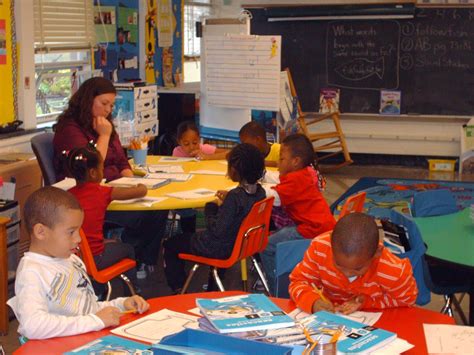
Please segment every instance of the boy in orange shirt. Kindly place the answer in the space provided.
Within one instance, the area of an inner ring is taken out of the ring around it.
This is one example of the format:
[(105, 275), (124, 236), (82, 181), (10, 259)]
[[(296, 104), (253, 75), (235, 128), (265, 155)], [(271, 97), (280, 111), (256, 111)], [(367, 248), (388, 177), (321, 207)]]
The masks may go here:
[(290, 281), (289, 292), (292, 299), (300, 309), (312, 313), (322, 310), (335, 311), (345, 314), (349, 314), (360, 309), (372, 308), (379, 309), (394, 307), (410, 306), (415, 303), (418, 292), (411, 265), (408, 259), (400, 259), (393, 254), (379, 242), (379, 231), (373, 217), (360, 213), (352, 213), (340, 219), (332, 232), (327, 232), (318, 237), (314, 238), (303, 259), (296, 267), (290, 275)]

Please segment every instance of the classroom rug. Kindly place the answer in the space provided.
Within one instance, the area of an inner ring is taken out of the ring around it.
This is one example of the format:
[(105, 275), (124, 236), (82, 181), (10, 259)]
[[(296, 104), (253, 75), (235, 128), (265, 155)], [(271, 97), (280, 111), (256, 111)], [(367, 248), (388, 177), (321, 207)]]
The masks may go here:
[(366, 191), (366, 201), (364, 205), (364, 212), (377, 217), (388, 217), (390, 209), (394, 209), (405, 214), (411, 215), (410, 203), (411, 199), (416, 192), (437, 189), (449, 189), (453, 194), (456, 200), (459, 211), (474, 204), (474, 182), (461, 182), (433, 180), (402, 179), (369, 177), (365, 177), (360, 179), (337, 199), (331, 206), (331, 210), (334, 215), (338, 215), (346, 199), (350, 196), (361, 191)]

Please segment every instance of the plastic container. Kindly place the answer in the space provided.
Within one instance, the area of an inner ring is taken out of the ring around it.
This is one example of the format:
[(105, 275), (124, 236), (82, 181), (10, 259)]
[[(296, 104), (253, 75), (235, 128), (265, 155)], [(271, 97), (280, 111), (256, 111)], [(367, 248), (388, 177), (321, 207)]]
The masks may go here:
[(142, 165), (142, 166), (146, 165), (147, 155), (148, 150), (146, 149), (141, 149), (137, 150), (130, 150), (130, 153), (134, 161), (134, 164), (137, 165)]
[(455, 166), (456, 160), (450, 159), (428, 159), (429, 166), (429, 170), (432, 171), (441, 171), (452, 172), (455, 170)]

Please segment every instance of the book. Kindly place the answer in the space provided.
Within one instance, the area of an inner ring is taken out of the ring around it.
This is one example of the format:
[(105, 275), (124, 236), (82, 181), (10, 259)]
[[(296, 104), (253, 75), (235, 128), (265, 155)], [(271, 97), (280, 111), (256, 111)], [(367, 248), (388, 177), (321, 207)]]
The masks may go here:
[(143, 184), (149, 189), (155, 189), (165, 185), (171, 182), (167, 179), (159, 179), (143, 178), (139, 178), (123, 177), (116, 180), (110, 181), (108, 184), (112, 186), (122, 187), (126, 187), (135, 186), (138, 184)]
[(150, 173), (145, 176), (148, 180), (148, 178), (157, 179), (167, 179), (174, 182), (184, 182), (189, 180), (192, 176), (191, 174), (181, 173)]
[(249, 294), (243, 295), (213, 299), (196, 299), (196, 304), (202, 313), (220, 333), (227, 333), (242, 332), (256, 330), (272, 329), (290, 327), (295, 325), (294, 320), (284, 312), (267, 297), (261, 294)]
[(107, 354), (125, 354), (148, 355), (154, 354), (149, 345), (147, 345), (112, 335), (108, 335), (92, 341), (84, 345), (69, 351), (64, 354), (68, 355), (72, 355)]
[(169, 193), (166, 196), (184, 200), (189, 199), (197, 199), (216, 196), (215, 195), (217, 191), (204, 188), (198, 188), (198, 189)]
[(401, 91), (395, 90), (380, 90), (380, 107), (379, 111), (381, 114), (399, 115), (401, 106)]
[(194, 157), (180, 157), (168, 156), (164, 156), (159, 159), (160, 162), (174, 162), (178, 163), (185, 162), (197, 161), (198, 159)]
[(157, 164), (153, 165), (147, 165), (148, 172), (151, 173), (184, 173), (184, 169), (179, 165), (170, 165)]
[(145, 197), (138, 198), (125, 200), (114, 200), (111, 202), (118, 204), (136, 204), (141, 205), (146, 207), (150, 207), (157, 203), (158, 203), (163, 201), (167, 199), (164, 197), (149, 197), (145, 196)]
[(385, 346), (397, 338), (396, 334), (373, 326), (347, 319), (346, 317), (324, 311), (320, 311), (300, 320), (300, 323), (310, 332), (312, 339), (318, 339), (321, 344), (329, 343), (337, 331), (342, 331), (342, 335), (338, 338), (337, 347), (338, 353), (347, 354), (351, 353), (366, 354), (374, 352), (376, 350)]
[(320, 91), (319, 109), (319, 113), (330, 113), (339, 111), (339, 106), (340, 90), (336, 88), (322, 88)]

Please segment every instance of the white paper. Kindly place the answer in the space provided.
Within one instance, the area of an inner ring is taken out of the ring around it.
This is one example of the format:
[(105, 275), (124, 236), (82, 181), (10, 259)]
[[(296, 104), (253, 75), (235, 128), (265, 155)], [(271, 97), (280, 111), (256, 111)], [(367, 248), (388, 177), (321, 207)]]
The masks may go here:
[(198, 199), (215, 196), (216, 191), (214, 190), (207, 189), (203, 188), (199, 188), (199, 189), (184, 191), (172, 193), (167, 194), (168, 197), (172, 197), (180, 199)]
[(150, 173), (145, 176), (146, 178), (161, 179), (169, 179), (170, 181), (179, 182), (184, 182), (189, 180), (192, 176), (191, 174), (175, 173)]
[(161, 202), (167, 199), (166, 197), (148, 197), (144, 196), (146, 197), (132, 199), (124, 200), (115, 200), (111, 201), (114, 203), (121, 204), (134, 204), (141, 205), (146, 207), (150, 207), (157, 203)]
[(188, 312), (191, 313), (192, 313), (200, 317), (202, 317), (202, 315), (200, 311), (199, 307), (194, 307), (196, 308), (189, 309)]
[(66, 178), (52, 185), (53, 186), (61, 189), (66, 191), (75, 186), (76, 186), (76, 180), (72, 178)]
[(280, 182), (280, 178), (279, 180), (280, 174), (278, 171), (272, 170), (266, 170), (264, 178), (262, 182), (268, 184), (279, 184)]
[(370, 355), (396, 355), (401, 354), (413, 348), (415, 346), (400, 338), (396, 338), (396, 339), (390, 342), (381, 348), (378, 349), (370, 353)]
[(167, 156), (163, 156), (165, 157), (161, 157), (159, 161), (162, 162), (175, 162), (179, 163), (180, 162), (184, 162), (197, 161), (197, 159), (193, 157), (179, 157)]
[(12, 182), (4, 182), (1, 191), (1, 195), (0, 197), (5, 200), (14, 200), (16, 184)]
[(428, 353), (447, 354), (474, 354), (474, 327), (442, 324), (423, 324), (425, 338), (428, 350)]
[[(342, 316), (354, 321), (366, 324), (367, 325), (374, 325), (380, 318), (383, 312), (376, 312), (356, 311), (349, 315), (345, 315), (338, 313), (336, 313), (340, 316)], [(298, 308), (297, 308), (287, 315), (291, 316), (294, 320), (298, 320), (306, 317), (311, 314), (305, 312)]]
[(222, 107), (279, 111), (280, 105), (280, 68), (281, 36), (226, 35), (216, 36), (204, 36), (205, 58), (205, 87), (208, 104)]
[(186, 328), (197, 329), (199, 328), (197, 321), (198, 317), (177, 312), (166, 309), (164, 309), (114, 329), (110, 332), (118, 335), (150, 343), (157, 343), (165, 336), (179, 332)]
[(158, 165), (148, 165), (147, 168), (149, 173), (183, 173), (184, 169), (179, 165), (162, 165), (156, 164)]
[(194, 170), (189, 172), (192, 174), (209, 175), (214, 175), (225, 176), (226, 174), (226, 172), (220, 171), (208, 170), (202, 169), (200, 170)]
[(111, 181), (110, 180), (109, 185), (114, 186), (119, 186), (117, 187), (123, 186), (128, 187), (135, 186), (139, 184), (141, 184), (145, 185), (148, 189), (152, 189), (160, 187), (169, 182), (169, 180), (165, 179), (138, 178), (124, 177), (123, 177), (116, 180)]

